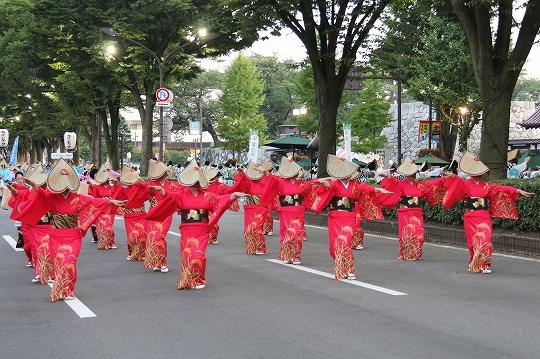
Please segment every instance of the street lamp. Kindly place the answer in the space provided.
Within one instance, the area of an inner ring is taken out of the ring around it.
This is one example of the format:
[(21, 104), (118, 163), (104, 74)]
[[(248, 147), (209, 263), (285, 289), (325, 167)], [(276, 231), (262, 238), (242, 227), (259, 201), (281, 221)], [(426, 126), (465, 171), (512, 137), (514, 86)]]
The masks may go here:
[[(119, 38), (132, 43), (145, 50), (153, 56), (157, 63), (159, 68), (159, 88), (163, 88), (164, 68), (165, 63), (171, 58), (171, 56), (178, 52), (182, 49), (194, 43), (198, 40), (207, 36), (206, 29), (200, 29), (195, 39), (180, 46), (171, 51), (163, 58), (138, 41), (127, 37), (120, 34), (111, 28), (102, 28), (101, 31), (110, 36)], [(160, 105), (160, 116), (158, 128), (159, 130), (159, 160), (163, 161), (164, 143), (164, 134), (163, 107)], [(216, 38), (218, 36), (215, 36), (210, 39)]]

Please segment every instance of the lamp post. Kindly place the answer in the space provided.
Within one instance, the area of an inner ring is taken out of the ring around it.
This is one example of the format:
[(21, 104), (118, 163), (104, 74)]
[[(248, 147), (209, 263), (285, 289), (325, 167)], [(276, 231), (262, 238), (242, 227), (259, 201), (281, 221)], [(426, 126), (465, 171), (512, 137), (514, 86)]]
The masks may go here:
[[(159, 68), (159, 88), (163, 88), (164, 70), (164, 66), (171, 57), (182, 49), (194, 43), (201, 38), (206, 37), (206, 30), (204, 29), (199, 30), (197, 37), (195, 39), (180, 46), (171, 51), (163, 58), (138, 41), (127, 37), (120, 34), (111, 28), (101, 28), (102, 32), (112, 37), (116, 37), (132, 43), (145, 50), (153, 56)], [(164, 144), (164, 132), (163, 111), (163, 107), (160, 105), (160, 115), (158, 127), (159, 135), (159, 160), (163, 162)]]
[(464, 135), (465, 128), (468, 127), (467, 116), (469, 112), (469, 108), (467, 106), (463, 106), (459, 108), (460, 115), (461, 113), (461, 118), (462, 126), (460, 134), (460, 149), (463, 153), (463, 150), (467, 151), (468, 147), (467, 140)]

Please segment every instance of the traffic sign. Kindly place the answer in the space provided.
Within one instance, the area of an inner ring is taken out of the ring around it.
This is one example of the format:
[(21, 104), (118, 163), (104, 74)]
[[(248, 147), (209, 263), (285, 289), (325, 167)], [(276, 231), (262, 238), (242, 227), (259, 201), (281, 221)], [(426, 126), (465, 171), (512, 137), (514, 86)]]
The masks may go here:
[(156, 92), (156, 98), (158, 102), (169, 103), (172, 101), (173, 97), (173, 95), (171, 91), (166, 88), (159, 88)]
[(64, 153), (56, 152), (55, 153), (51, 153), (51, 159), (58, 159), (62, 158), (67, 159), (73, 159), (73, 153), (68, 152)]

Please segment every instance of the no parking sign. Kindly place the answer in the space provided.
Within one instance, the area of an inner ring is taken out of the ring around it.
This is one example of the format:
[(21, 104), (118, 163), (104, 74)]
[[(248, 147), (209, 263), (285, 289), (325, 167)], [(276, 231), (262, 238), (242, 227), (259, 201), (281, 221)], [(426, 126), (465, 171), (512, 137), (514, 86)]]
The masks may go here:
[(169, 107), (171, 102), (173, 98), (173, 95), (171, 91), (166, 88), (159, 88), (156, 92), (156, 97), (157, 101), (156, 105), (158, 106), (165, 107)]

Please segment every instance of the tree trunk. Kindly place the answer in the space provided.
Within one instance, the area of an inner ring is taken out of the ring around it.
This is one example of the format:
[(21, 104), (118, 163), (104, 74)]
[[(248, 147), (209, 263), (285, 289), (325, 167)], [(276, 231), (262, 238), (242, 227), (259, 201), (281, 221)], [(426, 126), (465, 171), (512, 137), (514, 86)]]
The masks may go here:
[(486, 101), (483, 98), (482, 137), (480, 151), (480, 157), (482, 161), (490, 170), (490, 177), (494, 179), (506, 178), (507, 174), (507, 148), (509, 137), (511, 99), (512, 91), (507, 89), (498, 89), (492, 92), (491, 98)]
[(332, 86), (334, 80), (319, 80), (315, 79), (315, 83), (318, 83), (317, 90), (317, 104), (319, 116), (319, 142), (318, 173), (318, 178), (328, 177), (327, 166), (327, 158), (328, 154), (336, 154), (336, 148), (337, 128), (336, 119), (343, 90), (336, 85)]

